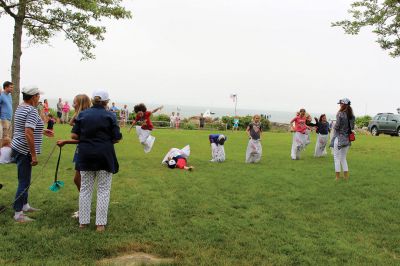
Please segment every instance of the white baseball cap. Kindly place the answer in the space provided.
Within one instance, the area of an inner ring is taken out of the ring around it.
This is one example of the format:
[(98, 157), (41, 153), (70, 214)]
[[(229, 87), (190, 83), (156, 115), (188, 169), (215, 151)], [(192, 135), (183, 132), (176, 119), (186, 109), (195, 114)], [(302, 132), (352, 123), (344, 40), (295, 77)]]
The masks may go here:
[(27, 94), (25, 95), (30, 95), (32, 96), (37, 94), (41, 94), (43, 93), (39, 90), (38, 86), (37, 86), (31, 85), (33, 86), (27, 86), (22, 88), (22, 93)]
[(351, 101), (347, 98), (342, 98), (344, 99), (340, 99), (338, 103), (338, 104), (342, 104), (349, 105), (351, 104)]
[(99, 97), (101, 101), (108, 101), (109, 99), (109, 95), (107, 91), (105, 90), (97, 89), (99, 90), (95, 90), (92, 95), (93, 98), (98, 97)]

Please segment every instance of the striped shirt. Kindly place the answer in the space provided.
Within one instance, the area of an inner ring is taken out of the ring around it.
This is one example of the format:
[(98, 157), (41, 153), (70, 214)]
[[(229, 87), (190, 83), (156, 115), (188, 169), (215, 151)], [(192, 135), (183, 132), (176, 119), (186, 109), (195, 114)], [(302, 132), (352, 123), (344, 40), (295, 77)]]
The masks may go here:
[(38, 113), (37, 109), (30, 105), (21, 104), (18, 107), (14, 115), (14, 133), (11, 145), (12, 149), (13, 149), (22, 154), (26, 155), (30, 152), (26, 138), (25, 133), (25, 128), (33, 128), (34, 144), (36, 153), (40, 155), (42, 143), (42, 137), (44, 126), (44, 124)]

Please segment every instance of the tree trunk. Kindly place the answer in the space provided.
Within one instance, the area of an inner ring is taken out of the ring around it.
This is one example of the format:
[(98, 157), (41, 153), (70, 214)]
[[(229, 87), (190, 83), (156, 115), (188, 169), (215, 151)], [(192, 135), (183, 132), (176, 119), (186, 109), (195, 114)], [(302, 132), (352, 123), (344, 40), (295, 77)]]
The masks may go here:
[[(11, 70), (11, 78), (14, 85), (14, 89), (12, 94), (13, 106), (14, 112), (19, 104), (20, 98), (20, 62), (22, 54), (22, 40), (23, 26), (26, 10), (26, 0), (21, 0), (18, 8), (18, 12), (17, 17), (14, 18), (15, 23), (14, 27), (13, 42), (13, 54)], [(14, 118), (12, 121), (14, 122)]]

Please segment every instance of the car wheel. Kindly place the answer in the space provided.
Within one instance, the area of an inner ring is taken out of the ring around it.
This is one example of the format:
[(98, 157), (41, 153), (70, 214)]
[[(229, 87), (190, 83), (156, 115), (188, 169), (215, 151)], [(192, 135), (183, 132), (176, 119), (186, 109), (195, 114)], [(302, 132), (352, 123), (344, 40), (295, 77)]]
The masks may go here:
[(379, 133), (377, 127), (373, 127), (371, 130), (372, 137), (373, 136), (379, 136)]

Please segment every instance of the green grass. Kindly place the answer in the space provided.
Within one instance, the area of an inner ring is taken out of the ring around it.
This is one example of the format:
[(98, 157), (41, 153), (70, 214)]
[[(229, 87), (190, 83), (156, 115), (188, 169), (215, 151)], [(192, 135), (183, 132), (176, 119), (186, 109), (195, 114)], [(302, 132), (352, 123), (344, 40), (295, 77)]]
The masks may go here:
[[(73, 183), (73, 169), (72, 158), (75, 146), (66, 146), (63, 150), (59, 179), (65, 181), (66, 186), (56, 194), (47, 188), (52, 184), (57, 157), (55, 153), (42, 175), (40, 165), (34, 168), (32, 186), (30, 190), (30, 204), (44, 210), (34, 215), (35, 222), (28, 224), (15, 224), (12, 218), (14, 210), (10, 209), (0, 215), (0, 264), (58, 265), (63, 264), (94, 264), (97, 260), (135, 251), (143, 251), (165, 257), (173, 257), (177, 265), (400, 265), (400, 193), (399, 164), (400, 138), (384, 136), (377, 137), (359, 136), (349, 152), (350, 182), (334, 182), (333, 157), (313, 158), (315, 135), (311, 144), (303, 154), (300, 161), (290, 160), (291, 134), (283, 133), (263, 133), (263, 158), (259, 164), (249, 165), (244, 163), (247, 140), (245, 132), (227, 132), (228, 140), (225, 146), (228, 161), (220, 164), (210, 164), (210, 148), (208, 144), (208, 131), (193, 131), (155, 130), (156, 142), (151, 154), (144, 154), (134, 132), (128, 133), (123, 128), (124, 140), (115, 146), (120, 165), (120, 173), (114, 174), (109, 212), (109, 224), (105, 233), (96, 233), (93, 223), (95, 207), (92, 208), (92, 226), (85, 230), (79, 230), (77, 221), (69, 217), (78, 209), (78, 193)], [(194, 172), (167, 169), (159, 163), (170, 147), (181, 147), (190, 143), (192, 154), (188, 161), (196, 167)], [(1, 165), (0, 180), (5, 186), (1, 191), (1, 204), (7, 204), (13, 200), (16, 184), (16, 165)], [(45, 139), (43, 153), (40, 157), (43, 163), (56, 139), (68, 137), (70, 128), (58, 125), (55, 139)]]

